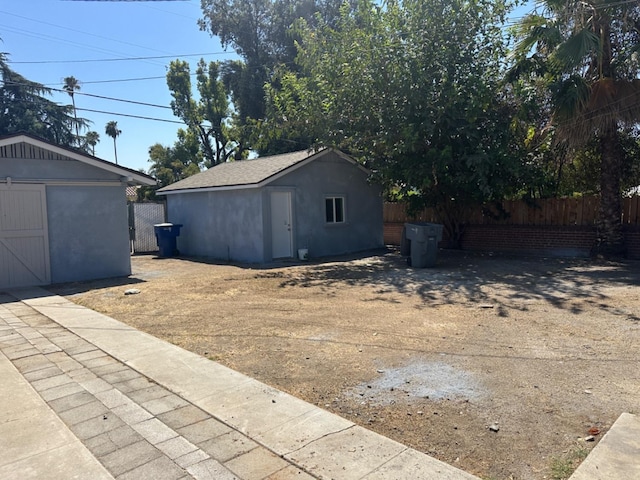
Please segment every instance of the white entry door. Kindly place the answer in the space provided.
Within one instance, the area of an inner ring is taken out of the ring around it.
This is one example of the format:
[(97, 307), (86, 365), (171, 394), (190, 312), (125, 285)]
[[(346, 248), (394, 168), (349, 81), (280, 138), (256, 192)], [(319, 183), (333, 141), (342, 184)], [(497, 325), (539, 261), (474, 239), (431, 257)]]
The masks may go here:
[(45, 185), (3, 184), (0, 187), (0, 289), (5, 288), (50, 284), (49, 250)]
[(291, 192), (282, 192), (276, 191), (271, 193), (271, 220), (272, 242), (272, 258), (279, 258), (292, 257), (292, 220), (291, 197)]

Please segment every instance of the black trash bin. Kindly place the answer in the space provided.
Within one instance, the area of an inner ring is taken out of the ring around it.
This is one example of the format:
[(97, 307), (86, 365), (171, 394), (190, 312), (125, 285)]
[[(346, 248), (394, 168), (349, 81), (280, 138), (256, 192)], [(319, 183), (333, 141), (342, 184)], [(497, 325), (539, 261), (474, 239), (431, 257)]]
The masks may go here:
[(154, 225), (154, 229), (159, 249), (159, 257), (172, 257), (178, 254), (176, 238), (179, 236), (182, 224), (163, 223)]
[(410, 252), (411, 266), (418, 268), (433, 267), (436, 263), (438, 248), (438, 244), (442, 239), (443, 225), (424, 222), (418, 223), (405, 223), (406, 239), (410, 241)]

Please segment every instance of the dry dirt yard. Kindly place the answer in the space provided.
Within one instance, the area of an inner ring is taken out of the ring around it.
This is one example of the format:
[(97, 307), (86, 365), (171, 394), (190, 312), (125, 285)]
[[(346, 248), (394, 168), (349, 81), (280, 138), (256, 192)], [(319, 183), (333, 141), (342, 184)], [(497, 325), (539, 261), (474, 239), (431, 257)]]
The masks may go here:
[[(623, 412), (640, 413), (640, 263), (512, 257), (441, 251), (436, 269), (410, 269), (395, 250), (370, 255), (306, 263), (296, 262), (274, 264), (265, 267), (208, 263), (194, 259), (160, 259), (149, 256), (132, 257), (133, 275), (128, 279), (58, 286), (55, 291), (75, 301), (253, 377), (485, 479), (528, 479), (565, 478)], [(128, 287), (142, 291), (136, 295), (123, 295)], [(592, 433), (595, 441), (584, 441)]]

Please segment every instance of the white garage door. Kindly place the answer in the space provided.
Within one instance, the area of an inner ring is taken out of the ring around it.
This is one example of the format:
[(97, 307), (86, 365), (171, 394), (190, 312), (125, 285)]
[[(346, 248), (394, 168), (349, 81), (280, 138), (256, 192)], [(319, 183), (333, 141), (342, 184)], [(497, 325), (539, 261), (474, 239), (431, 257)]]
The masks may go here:
[(50, 284), (49, 252), (45, 185), (0, 184), (0, 289), (6, 288)]

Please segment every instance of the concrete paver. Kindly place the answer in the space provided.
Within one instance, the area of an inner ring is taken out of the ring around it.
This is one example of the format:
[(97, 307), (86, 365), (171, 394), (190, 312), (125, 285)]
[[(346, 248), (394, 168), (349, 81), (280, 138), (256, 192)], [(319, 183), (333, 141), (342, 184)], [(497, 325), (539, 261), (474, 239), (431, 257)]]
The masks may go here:
[(81, 442), (65, 428), (62, 422), (22, 376), (4, 354), (0, 351), (0, 376), (2, 383), (0, 390), (0, 464), (0, 479), (43, 479), (78, 478), (109, 479), (113, 478), (101, 464), (95, 459)]

